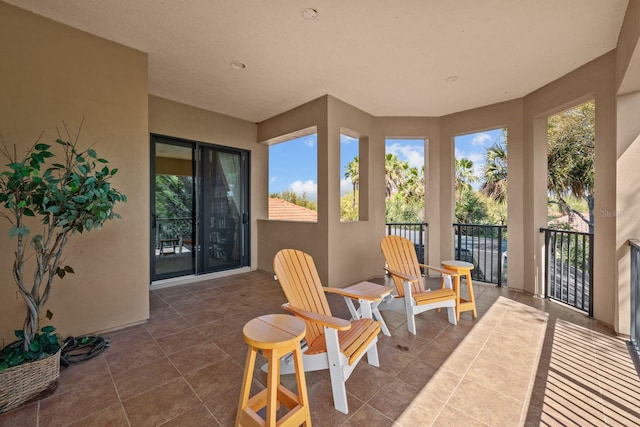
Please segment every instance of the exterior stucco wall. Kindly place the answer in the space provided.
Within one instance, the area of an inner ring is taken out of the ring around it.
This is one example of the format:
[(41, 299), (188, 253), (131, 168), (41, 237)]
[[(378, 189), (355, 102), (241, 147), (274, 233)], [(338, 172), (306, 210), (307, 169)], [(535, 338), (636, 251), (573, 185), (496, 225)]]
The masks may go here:
[[(341, 195), (340, 182), (345, 173), (340, 168), (340, 136), (342, 127), (357, 133), (362, 137), (367, 137), (366, 150), (359, 153), (361, 173), (365, 178), (384, 176), (384, 140), (380, 141), (374, 137), (374, 117), (333, 97), (328, 97), (328, 163), (324, 169), (327, 181), (326, 201), (328, 208), (329, 236), (329, 268), (327, 285), (333, 287), (343, 287), (383, 273), (383, 265), (379, 256), (380, 250), (376, 251), (384, 234), (384, 204), (373, 207), (372, 204), (379, 192), (384, 194), (384, 181), (381, 187), (377, 178), (371, 186), (366, 179), (360, 185), (360, 204), (361, 220), (345, 222), (340, 221), (340, 199)], [(363, 211), (369, 215), (362, 215)]]
[(250, 151), (250, 230), (251, 248), (250, 261), (252, 269), (256, 269), (258, 262), (258, 234), (257, 221), (268, 217), (268, 177), (267, 147), (261, 144), (256, 143), (257, 133), (257, 127), (254, 123), (205, 110), (159, 97), (149, 95), (149, 132), (157, 134), (223, 146), (238, 148)]
[[(309, 222), (273, 221), (268, 220), (268, 214), (258, 221), (258, 268), (268, 271), (273, 272), (273, 258), (279, 249), (288, 248), (303, 250), (312, 256), (323, 284), (327, 285), (329, 276), (329, 228), (328, 217), (329, 209), (327, 201), (328, 197), (328, 143), (327, 120), (328, 96), (324, 96), (289, 111), (259, 123), (258, 128), (258, 142), (266, 147), (273, 140), (317, 125), (317, 160), (318, 170), (317, 183), (318, 221), (314, 223)], [(264, 182), (268, 186), (268, 170), (264, 175)], [(265, 209), (269, 209), (266, 197), (264, 203)], [(265, 159), (268, 166), (268, 153)]]
[(594, 196), (595, 200), (594, 273), (594, 317), (609, 325), (615, 325), (617, 316), (615, 300), (617, 289), (616, 241), (616, 217), (607, 213), (616, 211), (616, 109), (615, 84), (615, 52), (610, 52), (525, 97), (524, 101), (525, 145), (525, 159), (533, 159), (525, 164), (524, 177), (524, 204), (530, 208), (524, 222), (525, 262), (525, 290), (536, 292), (536, 283), (532, 281), (539, 277), (540, 243), (541, 236), (539, 229), (546, 226), (546, 216), (547, 202), (546, 185), (541, 185), (540, 176), (546, 176), (546, 154), (542, 158), (541, 154), (546, 152), (546, 117), (591, 99), (595, 100), (596, 110), (595, 141), (595, 162), (594, 166), (595, 182)]
[[(119, 205), (116, 210), (122, 216), (121, 220), (108, 222), (102, 229), (71, 237), (66, 250), (66, 261), (76, 272), (56, 282), (47, 308), (55, 314), (50, 322), (43, 318), (43, 324), (53, 324), (63, 336), (97, 332), (143, 321), (149, 317), (148, 195), (149, 153), (147, 118), (147, 55), (143, 53), (48, 20), (0, 2), (0, 36), (2, 96), (0, 100), (0, 132), (8, 146), (16, 144), (19, 153), (29, 148), (41, 132), (46, 131), (41, 141), (51, 143), (58, 135), (56, 129), (65, 121), (73, 134), (84, 116), (84, 124), (79, 142), (85, 147), (97, 141), (96, 152), (120, 170), (111, 184), (129, 197), (128, 203)], [(8, 222), (2, 220), (0, 226), (0, 343), (13, 341), (13, 330), (21, 328), (24, 318), (24, 302), (17, 296), (11, 273), (15, 241), (7, 238)]]
[(618, 136), (617, 159), (617, 192), (615, 212), (610, 213), (615, 216), (617, 222), (616, 241), (616, 257), (618, 264), (618, 287), (615, 301), (619, 311), (617, 322), (614, 326), (616, 331), (626, 334), (630, 334), (630, 261), (628, 239), (640, 239), (640, 186), (640, 143), (640, 91), (618, 97), (617, 109)]

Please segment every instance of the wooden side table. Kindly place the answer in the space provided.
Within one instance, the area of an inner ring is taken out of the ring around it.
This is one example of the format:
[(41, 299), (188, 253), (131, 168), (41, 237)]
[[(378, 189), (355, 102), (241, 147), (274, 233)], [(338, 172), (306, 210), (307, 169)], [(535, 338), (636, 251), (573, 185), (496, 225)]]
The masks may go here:
[[(311, 426), (311, 422), (300, 342), (305, 336), (306, 329), (303, 321), (293, 316), (282, 314), (272, 314), (258, 317), (248, 322), (243, 329), (243, 336), (245, 341), (249, 346), (236, 421), (236, 426), (301, 426), (299, 425)], [(249, 398), (256, 356), (259, 349), (268, 362), (267, 388)], [(297, 395), (280, 384), (280, 358), (291, 352), (294, 359), (298, 393)], [(290, 409), (281, 419), (275, 420), (280, 403)], [(257, 412), (266, 407), (266, 420), (261, 417)]]
[[(353, 319), (368, 318), (381, 321), (381, 330), (385, 336), (390, 336), (390, 332), (382, 317), (378, 308), (379, 304), (387, 298), (391, 298), (391, 288), (387, 286), (365, 281), (343, 288), (326, 288), (326, 291), (342, 295)], [(353, 303), (354, 298), (358, 301), (359, 305), (357, 310)]]
[(473, 270), (474, 266), (473, 264), (467, 262), (456, 260), (448, 260), (440, 262), (443, 268), (454, 271), (466, 277), (467, 286), (469, 299), (463, 299), (460, 295), (461, 292), (460, 287), (460, 276), (454, 276), (454, 289), (456, 293), (456, 318), (458, 322), (460, 319), (460, 313), (464, 311), (472, 311), (473, 318), (477, 318), (477, 313), (472, 285), (471, 270)]

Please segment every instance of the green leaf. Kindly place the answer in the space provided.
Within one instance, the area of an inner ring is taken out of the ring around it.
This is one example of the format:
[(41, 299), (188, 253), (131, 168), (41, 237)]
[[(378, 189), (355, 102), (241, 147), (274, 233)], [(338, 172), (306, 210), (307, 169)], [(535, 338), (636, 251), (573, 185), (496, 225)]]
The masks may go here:
[(48, 213), (56, 214), (60, 212), (60, 207), (56, 205), (54, 205), (47, 207), (45, 210), (45, 212), (50, 212)]
[(43, 332), (49, 334), (55, 331), (55, 327), (49, 325), (47, 326), (43, 326), (45, 327), (41, 328), (41, 332)]
[(92, 158), (97, 158), (97, 154), (95, 150), (90, 148), (87, 150), (87, 154)]
[(16, 237), (20, 235), (21, 236), (25, 236), (29, 234), (30, 230), (25, 226), (15, 227), (16, 226), (9, 228), (8, 234), (10, 238)]
[(43, 143), (39, 143), (34, 146), (35, 150), (42, 151), (44, 151), (51, 147), (52, 146)]
[(74, 274), (75, 273), (72, 267), (68, 266), (65, 266), (64, 269), (66, 272)]
[(96, 160), (99, 162), (102, 163), (108, 163), (108, 161), (106, 159), (100, 158)]
[(78, 195), (78, 196), (71, 197), (74, 202), (82, 204), (87, 202), (88, 198), (87, 196)]
[(34, 212), (30, 209), (28, 208), (24, 208), (23, 213), (26, 216), (33, 217), (35, 216)]
[(110, 175), (112, 175), (112, 176), (116, 174), (118, 172), (118, 168), (115, 168), (111, 170)]
[(56, 272), (56, 273), (62, 280), (66, 274), (66, 273), (63, 269), (59, 268), (58, 268)]
[(22, 330), (14, 330), (14, 333), (17, 338), (21, 340), (25, 339), (24, 338), (24, 331)]

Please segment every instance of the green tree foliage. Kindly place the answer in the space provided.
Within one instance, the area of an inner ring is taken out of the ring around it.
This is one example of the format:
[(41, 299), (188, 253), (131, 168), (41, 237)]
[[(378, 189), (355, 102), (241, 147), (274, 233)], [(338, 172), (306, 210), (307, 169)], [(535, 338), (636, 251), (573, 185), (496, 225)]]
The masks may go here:
[(356, 205), (351, 201), (358, 198), (357, 190), (353, 192), (348, 192), (343, 196), (341, 197), (340, 204), (340, 215), (341, 221), (357, 221), (359, 218), (359, 213)]
[(156, 175), (155, 179), (156, 193), (155, 191), (156, 205), (156, 215), (161, 218), (191, 218), (193, 209), (193, 182), (191, 177), (171, 175)]
[[(349, 179), (352, 183), (353, 187), (352, 196), (352, 203), (354, 210), (357, 205), (357, 192), (359, 189), (359, 156), (355, 156), (353, 160), (346, 165), (345, 169), (344, 178)], [(341, 216), (344, 221), (345, 218)]]
[(272, 193), (268, 196), (271, 198), (279, 198), (289, 202), (306, 208), (317, 212), (317, 202), (309, 199), (307, 193), (298, 194), (290, 190), (284, 190), (283, 192), (277, 193)]
[[(593, 232), (594, 208), (594, 166), (595, 144), (595, 102), (589, 102), (549, 118), (547, 134), (548, 138), (548, 187), (551, 198), (550, 203), (556, 203), (562, 212), (571, 215), (577, 215), (588, 223), (590, 232)], [(566, 198), (570, 196), (586, 200), (589, 212), (588, 218), (573, 208)]]
[(479, 224), (489, 222), (487, 221), (488, 215), (488, 208), (486, 203), (478, 192), (470, 190), (463, 191), (459, 199), (457, 200), (455, 208), (455, 214), (457, 222), (467, 224)]
[[(26, 352), (35, 341), (38, 333), (40, 313), (48, 299), (55, 277), (63, 278), (66, 274), (75, 272), (69, 265), (63, 265), (63, 252), (69, 238), (74, 234), (100, 228), (106, 221), (120, 217), (112, 210), (117, 202), (126, 202), (126, 196), (111, 186), (110, 180), (118, 172), (118, 168), (110, 168), (106, 159), (100, 158), (92, 147), (80, 151), (77, 145), (78, 136), (71, 138), (67, 129), (68, 139), (56, 138), (54, 147), (37, 141), (22, 158), (3, 144), (0, 152), (8, 161), (7, 167), (0, 175), (0, 216), (10, 222), (9, 237), (16, 239), (15, 256), (13, 264), (13, 278), (26, 304), (27, 313), (22, 332), (23, 347)], [(37, 234), (32, 235), (29, 227), (33, 222), (28, 217), (41, 221)], [(60, 160), (54, 159), (61, 152)]]
[(481, 179), (480, 191), (484, 194), (500, 204), (506, 203), (507, 197), (507, 159), (506, 136), (503, 130), (503, 137), (492, 146), (488, 148), (485, 154), (485, 162)]

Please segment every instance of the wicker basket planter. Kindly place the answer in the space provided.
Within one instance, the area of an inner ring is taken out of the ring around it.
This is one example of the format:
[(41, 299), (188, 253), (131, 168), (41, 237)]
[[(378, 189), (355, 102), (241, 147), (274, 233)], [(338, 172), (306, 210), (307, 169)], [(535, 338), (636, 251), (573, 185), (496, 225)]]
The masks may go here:
[(60, 374), (60, 356), (61, 352), (60, 350), (55, 354), (40, 360), (23, 364), (0, 371), (0, 414), (9, 411), (25, 403), (38, 397), (42, 394), (54, 391), (57, 387)]

